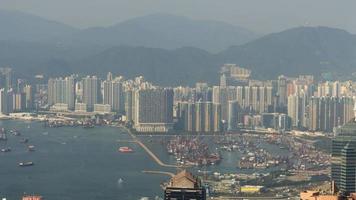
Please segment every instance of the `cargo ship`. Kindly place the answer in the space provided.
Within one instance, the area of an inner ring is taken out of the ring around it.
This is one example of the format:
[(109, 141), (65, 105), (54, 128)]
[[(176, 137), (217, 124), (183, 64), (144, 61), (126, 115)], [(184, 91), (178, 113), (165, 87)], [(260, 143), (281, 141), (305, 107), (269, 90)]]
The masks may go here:
[(133, 151), (134, 150), (128, 147), (120, 147), (119, 150), (119, 152), (124, 153), (132, 153)]
[(35, 164), (32, 162), (20, 162), (19, 165), (21, 167), (33, 166)]

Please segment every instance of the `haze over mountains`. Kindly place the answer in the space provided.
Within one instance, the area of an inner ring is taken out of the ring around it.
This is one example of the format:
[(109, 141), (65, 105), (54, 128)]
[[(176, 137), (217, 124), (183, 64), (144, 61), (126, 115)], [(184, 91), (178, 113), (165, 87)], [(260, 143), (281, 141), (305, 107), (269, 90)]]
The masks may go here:
[(72, 73), (96, 73), (102, 75), (109, 71), (131, 77), (139, 75), (143, 75), (149, 80), (166, 85), (192, 84), (197, 81), (207, 81), (211, 83), (216, 83), (219, 66), (225, 63), (236, 63), (253, 70), (253, 76), (266, 79), (273, 78), (280, 74), (290, 75), (307, 74), (319, 75), (324, 72), (330, 72), (341, 71), (347, 73), (356, 72), (356, 36), (342, 30), (325, 27), (301, 27), (267, 35), (256, 39), (257, 35), (242, 28), (218, 22), (191, 20), (187, 18), (160, 14), (136, 18), (110, 27), (100, 28), (93, 28), (82, 30), (27, 14), (5, 11), (0, 11), (0, 66), (10, 65), (18, 72), (29, 76), (39, 72), (48, 75), (62, 75)]

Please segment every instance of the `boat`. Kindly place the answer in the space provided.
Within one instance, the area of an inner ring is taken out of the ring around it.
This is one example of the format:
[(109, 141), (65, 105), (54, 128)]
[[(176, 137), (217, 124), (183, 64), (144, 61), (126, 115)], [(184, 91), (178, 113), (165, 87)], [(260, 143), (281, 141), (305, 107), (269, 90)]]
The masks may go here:
[(12, 150), (9, 148), (3, 148), (2, 147), (1, 152), (7, 153), (5, 152), (10, 152)]
[(28, 151), (35, 151), (35, 146), (31, 145), (28, 146)]
[(20, 143), (27, 143), (29, 140), (26, 138), (24, 138), (20, 140)]
[(7, 139), (7, 137), (6, 132), (4, 128), (0, 129), (0, 140), (6, 141)]
[(21, 135), (19, 131), (15, 129), (11, 130), (10, 129), (10, 133), (15, 136), (20, 136)]
[(119, 183), (117, 184), (122, 184), (124, 182), (122, 178), (119, 178), (117, 182)]
[(128, 147), (120, 147), (119, 150), (119, 152), (126, 153), (132, 153), (133, 151), (134, 150)]
[(19, 165), (21, 167), (33, 166), (35, 164), (32, 162), (20, 162)]

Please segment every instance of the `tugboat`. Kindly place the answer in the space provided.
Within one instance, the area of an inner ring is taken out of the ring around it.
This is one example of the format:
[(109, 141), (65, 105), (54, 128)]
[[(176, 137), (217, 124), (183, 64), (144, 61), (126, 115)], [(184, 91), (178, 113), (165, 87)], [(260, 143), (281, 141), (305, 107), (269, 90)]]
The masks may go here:
[(133, 149), (132, 149), (128, 147), (120, 147), (119, 150), (119, 152), (124, 153), (130, 153), (134, 152)]
[(32, 166), (35, 164), (32, 162), (20, 162), (18, 165), (21, 167), (25, 167)]

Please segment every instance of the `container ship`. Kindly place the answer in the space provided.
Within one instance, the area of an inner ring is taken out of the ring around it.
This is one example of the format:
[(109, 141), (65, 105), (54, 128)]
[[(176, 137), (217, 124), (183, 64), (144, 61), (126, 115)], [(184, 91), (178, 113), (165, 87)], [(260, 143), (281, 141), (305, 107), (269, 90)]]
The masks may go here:
[(128, 147), (120, 147), (119, 150), (119, 152), (126, 153), (130, 153), (134, 152), (133, 149), (132, 149)]

